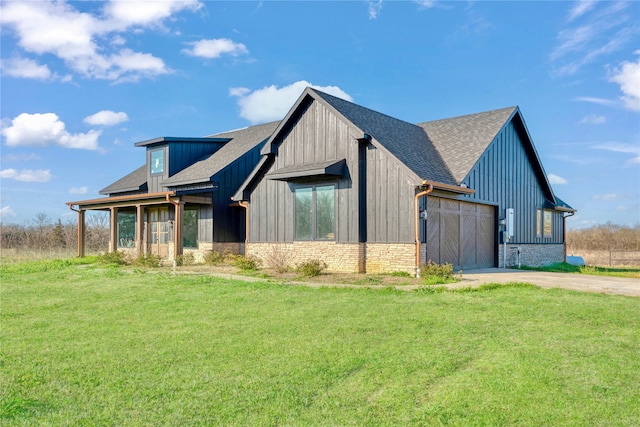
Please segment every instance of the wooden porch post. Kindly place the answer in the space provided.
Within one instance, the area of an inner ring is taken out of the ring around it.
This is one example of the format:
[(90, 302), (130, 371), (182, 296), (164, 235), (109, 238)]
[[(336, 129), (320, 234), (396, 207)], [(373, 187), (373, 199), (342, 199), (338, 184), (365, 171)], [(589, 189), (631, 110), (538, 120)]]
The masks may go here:
[(85, 255), (85, 210), (78, 210), (78, 239), (77, 243), (78, 257), (84, 257)]
[(118, 209), (117, 207), (110, 207), (110, 243), (109, 252), (116, 252), (118, 248), (118, 223), (117, 219)]
[(137, 255), (144, 255), (146, 251), (146, 246), (144, 240), (144, 207), (141, 205), (136, 205), (136, 214), (137, 212), (136, 227), (135, 234)]
[(174, 204), (175, 208), (174, 231), (174, 259), (183, 254), (183, 232), (184, 202), (180, 201)]

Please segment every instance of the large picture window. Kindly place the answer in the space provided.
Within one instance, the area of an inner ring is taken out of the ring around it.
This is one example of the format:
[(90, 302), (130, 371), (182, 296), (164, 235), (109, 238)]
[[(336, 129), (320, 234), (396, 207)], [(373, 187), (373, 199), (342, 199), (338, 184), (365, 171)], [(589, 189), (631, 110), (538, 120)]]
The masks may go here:
[(122, 211), (118, 211), (117, 215), (118, 239), (118, 247), (123, 248), (135, 247), (135, 234), (136, 214)]
[(305, 187), (295, 188), (295, 240), (335, 240), (335, 187), (332, 183), (331, 185), (320, 185)]

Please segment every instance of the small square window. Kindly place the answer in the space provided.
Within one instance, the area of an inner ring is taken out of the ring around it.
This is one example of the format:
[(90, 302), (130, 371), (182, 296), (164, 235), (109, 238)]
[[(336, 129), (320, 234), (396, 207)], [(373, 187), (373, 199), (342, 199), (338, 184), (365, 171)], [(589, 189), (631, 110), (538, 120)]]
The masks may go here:
[(164, 172), (164, 150), (162, 149), (151, 151), (150, 155), (150, 159), (151, 163), (150, 166), (150, 170), (151, 174), (160, 174)]

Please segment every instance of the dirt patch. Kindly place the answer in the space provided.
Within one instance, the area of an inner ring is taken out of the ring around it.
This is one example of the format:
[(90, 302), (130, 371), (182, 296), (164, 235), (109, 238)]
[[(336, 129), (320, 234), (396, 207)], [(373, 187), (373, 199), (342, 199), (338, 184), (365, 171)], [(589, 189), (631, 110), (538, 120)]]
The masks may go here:
[(243, 271), (231, 265), (225, 264), (213, 266), (198, 265), (192, 266), (183, 266), (175, 268), (178, 274), (200, 274), (223, 275), (234, 275), (268, 279), (285, 282), (304, 282), (312, 284), (342, 285), (372, 287), (370, 286), (381, 287), (418, 286), (423, 284), (423, 280), (418, 278), (403, 275), (381, 274), (349, 273), (322, 273), (318, 276), (312, 277), (305, 277), (295, 272), (278, 273), (274, 270), (270, 269), (262, 268), (256, 271)]

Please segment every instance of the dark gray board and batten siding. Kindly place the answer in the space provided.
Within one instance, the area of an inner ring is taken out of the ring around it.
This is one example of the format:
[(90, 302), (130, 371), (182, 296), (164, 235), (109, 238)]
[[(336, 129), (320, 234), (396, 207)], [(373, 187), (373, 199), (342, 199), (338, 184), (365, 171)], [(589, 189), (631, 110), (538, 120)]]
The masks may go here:
[[(302, 111), (295, 122), (279, 141), (273, 141), (277, 146), (276, 158), (266, 174), (289, 166), (345, 159), (346, 173), (341, 179), (327, 178), (305, 183), (285, 182), (266, 178), (260, 181), (251, 194), (249, 229), (249, 242), (293, 242), (295, 227), (294, 215), (295, 207), (294, 190), (297, 185), (303, 185), (332, 182), (336, 185), (335, 203), (336, 227), (335, 240), (340, 243), (356, 243), (363, 238), (359, 235), (361, 215), (365, 214), (359, 207), (359, 144), (365, 144), (357, 141), (364, 135), (356, 135), (357, 130), (320, 102), (310, 102)], [(367, 172), (366, 176), (366, 226), (368, 242), (413, 242), (412, 209), (414, 186), (404, 168), (387, 153), (368, 144), (365, 151)]]
[(538, 237), (536, 233), (537, 208), (543, 208), (550, 195), (544, 192), (541, 183), (544, 178), (544, 170), (534, 170), (532, 164), (536, 164), (535, 153), (530, 145), (523, 143), (524, 129), (515, 119), (504, 126), (467, 176), (463, 183), (476, 191), (472, 194), (464, 196), (464, 200), (498, 205), (498, 218), (504, 218), (506, 208), (513, 208), (515, 212), (515, 233), (509, 244), (556, 243), (563, 243), (563, 213), (553, 212), (552, 238)]
[(214, 153), (222, 147), (225, 143), (213, 140), (210, 142), (180, 142), (180, 141), (163, 144), (148, 146), (146, 155), (147, 165), (151, 165), (151, 152), (160, 149), (164, 150), (164, 156), (165, 162), (163, 174), (151, 174), (150, 166), (147, 169), (147, 178), (149, 193), (167, 191), (161, 184), (165, 180), (206, 156)]

